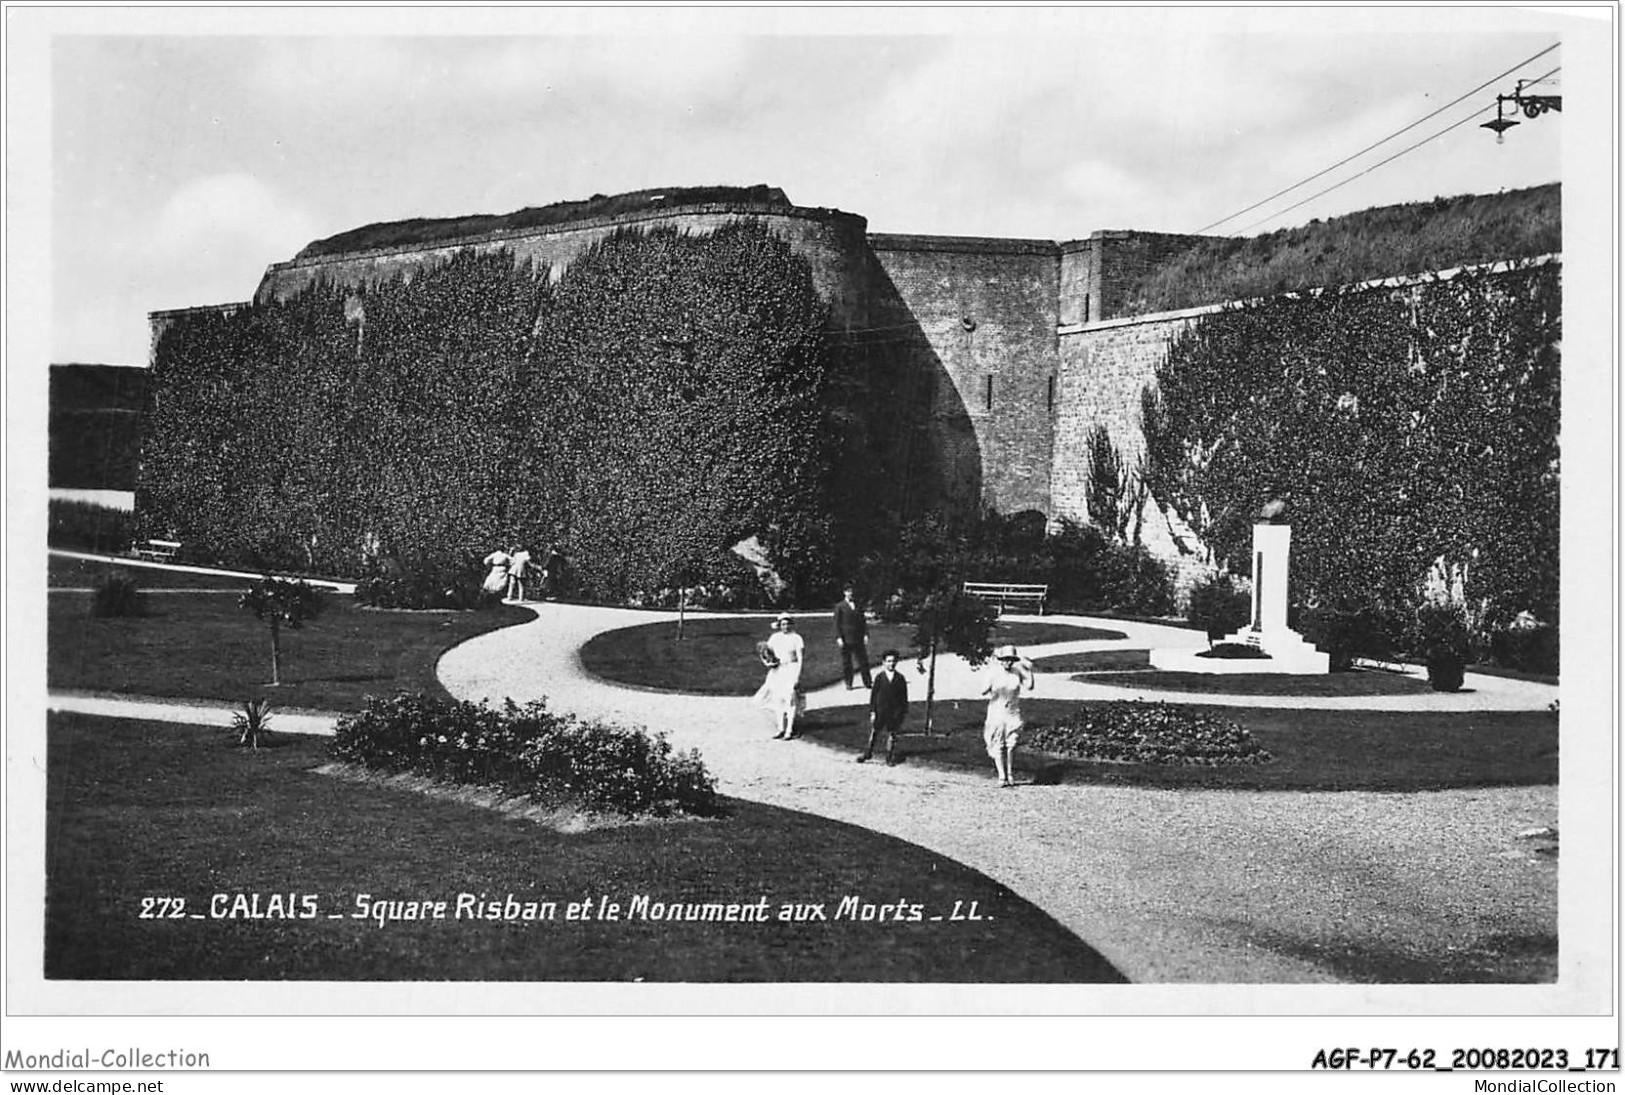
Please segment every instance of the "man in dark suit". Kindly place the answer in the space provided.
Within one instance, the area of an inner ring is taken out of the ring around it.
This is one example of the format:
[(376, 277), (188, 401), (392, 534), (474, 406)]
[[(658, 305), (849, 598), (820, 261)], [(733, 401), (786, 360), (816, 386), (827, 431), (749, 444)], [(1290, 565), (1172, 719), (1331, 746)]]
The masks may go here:
[(835, 606), (834, 617), (837, 645), (840, 649), (843, 673), (847, 689), (853, 689), (854, 663), (859, 670), (864, 688), (870, 688), (872, 683), (867, 650), (867, 628), (865, 614), (855, 603), (853, 586), (848, 585), (843, 588), (843, 600)]
[(895, 763), (895, 736), (901, 729), (906, 713), (908, 701), (906, 678), (897, 669), (898, 651), (888, 650), (883, 653), (882, 669), (875, 676), (871, 686), (871, 725), (865, 751), (856, 758), (860, 764), (872, 758), (876, 737), (883, 732), (886, 736), (886, 761), (889, 766)]

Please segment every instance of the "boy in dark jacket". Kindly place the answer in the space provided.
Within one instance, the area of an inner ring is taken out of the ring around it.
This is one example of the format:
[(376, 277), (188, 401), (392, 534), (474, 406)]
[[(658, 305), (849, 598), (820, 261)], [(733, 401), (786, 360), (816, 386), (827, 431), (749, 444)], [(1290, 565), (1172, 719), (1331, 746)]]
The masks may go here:
[(877, 736), (883, 732), (886, 737), (886, 761), (888, 765), (895, 764), (895, 736), (901, 729), (906, 713), (908, 701), (906, 679), (897, 669), (898, 651), (886, 650), (882, 657), (882, 668), (873, 678), (871, 686), (871, 726), (865, 751), (855, 759), (861, 763), (871, 759)]

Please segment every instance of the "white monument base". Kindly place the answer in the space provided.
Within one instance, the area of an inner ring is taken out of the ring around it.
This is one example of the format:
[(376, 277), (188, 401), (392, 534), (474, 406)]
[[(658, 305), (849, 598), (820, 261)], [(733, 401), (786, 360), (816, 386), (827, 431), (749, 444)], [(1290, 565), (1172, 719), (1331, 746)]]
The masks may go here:
[[(1308, 675), (1329, 673), (1329, 655), (1319, 651), (1286, 624), (1289, 592), (1288, 577), (1291, 530), (1287, 525), (1261, 521), (1254, 524), (1253, 594), (1249, 626), (1223, 640), (1227, 643), (1251, 646), (1259, 649), (1268, 657), (1232, 659), (1196, 656), (1201, 652), (1187, 648), (1151, 650), (1149, 660), (1156, 669), (1218, 674), (1262, 673)], [(1272, 505), (1264, 510), (1279, 513), (1279, 506)]]
[(1257, 646), (1268, 658), (1223, 658), (1198, 656), (1202, 651), (1190, 648), (1151, 649), (1149, 656), (1150, 665), (1155, 669), (1213, 674), (1279, 674), (1312, 675), (1329, 673), (1329, 655), (1318, 650), (1298, 633), (1289, 629), (1258, 632), (1248, 628), (1225, 638), (1224, 643)]

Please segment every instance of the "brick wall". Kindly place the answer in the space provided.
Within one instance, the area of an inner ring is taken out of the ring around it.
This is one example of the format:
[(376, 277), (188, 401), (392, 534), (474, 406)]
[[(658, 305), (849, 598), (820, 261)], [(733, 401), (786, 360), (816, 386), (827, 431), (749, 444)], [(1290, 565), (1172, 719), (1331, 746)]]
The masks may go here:
[(885, 283), (881, 289), (896, 300), (889, 313), (913, 340), (893, 351), (915, 353), (936, 378), (930, 416), (934, 447), (958, 468), (974, 467), (974, 476), (961, 473), (953, 489), (960, 504), (986, 503), (1006, 512), (1033, 509), (1048, 513), (1052, 427), (1051, 380), (1057, 376), (1056, 334), (1060, 268), (1060, 249), (1050, 241), (871, 235), (870, 241)]
[(1201, 236), (1112, 230), (1095, 232), (1088, 240), (1071, 241), (1060, 245), (1062, 260), (1059, 312), (1061, 325), (1094, 322), (1134, 314), (1129, 292), (1139, 280), (1206, 238)]
[[(1153, 382), (1175, 336), (1199, 319), (1204, 309), (1155, 317), (1112, 321), (1064, 329), (1059, 338), (1059, 373), (1051, 484), (1051, 522), (1064, 518), (1081, 523), (1088, 522), (1089, 439), (1097, 424), (1105, 426), (1126, 467), (1133, 469), (1145, 453), (1141, 416), (1141, 392)], [(1149, 549), (1175, 569), (1177, 586), (1183, 591), (1208, 569), (1205, 550), (1177, 520), (1171, 521), (1149, 500), (1142, 514), (1141, 537)]]

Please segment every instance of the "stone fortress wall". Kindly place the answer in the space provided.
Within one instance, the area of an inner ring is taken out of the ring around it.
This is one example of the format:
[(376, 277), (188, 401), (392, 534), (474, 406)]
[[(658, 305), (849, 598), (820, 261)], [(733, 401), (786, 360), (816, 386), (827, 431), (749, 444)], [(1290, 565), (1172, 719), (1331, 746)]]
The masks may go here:
[[(990, 505), (1005, 513), (1036, 509), (1051, 520), (1087, 520), (1088, 437), (1102, 423), (1131, 468), (1142, 451), (1140, 395), (1179, 332), (1219, 306), (1155, 315), (1130, 316), (1124, 288), (1201, 237), (1105, 230), (1075, 241), (869, 234), (865, 218), (846, 212), (773, 203), (717, 202), (673, 206), (434, 242), (297, 259), (269, 266), (253, 298), (257, 302), (283, 300), (320, 280), (357, 288), (421, 268), (465, 248), (502, 249), (548, 269), (555, 280), (573, 258), (617, 230), (667, 226), (701, 234), (742, 218), (760, 222), (808, 261), (815, 286), (830, 305), (831, 336), (859, 356), (874, 391), (918, 401), (921, 413), (900, 421), (905, 455), (876, 472), (931, 483), (903, 501), (909, 507)], [(1149, 546), (1182, 570), (1195, 567), (1189, 536), (1148, 505), (1144, 533)], [(170, 322), (204, 308), (152, 314), (153, 343)], [(905, 453), (930, 451), (937, 462), (928, 474)]]

